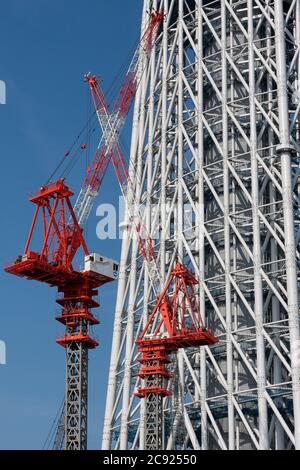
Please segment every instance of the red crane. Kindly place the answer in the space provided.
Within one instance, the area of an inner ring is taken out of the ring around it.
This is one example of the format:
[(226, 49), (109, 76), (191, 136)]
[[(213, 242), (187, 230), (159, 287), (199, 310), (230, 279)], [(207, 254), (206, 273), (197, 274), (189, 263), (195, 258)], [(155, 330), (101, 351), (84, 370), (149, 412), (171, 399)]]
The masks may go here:
[(135, 395), (145, 400), (145, 436), (144, 449), (149, 450), (159, 450), (163, 448), (164, 437), (163, 412), (163, 400), (172, 394), (169, 388), (170, 381), (173, 377), (168, 368), (169, 363), (174, 363), (175, 358), (171, 359), (170, 355), (176, 353), (181, 348), (187, 349), (213, 345), (219, 341), (212, 332), (204, 327), (198, 304), (195, 287), (199, 284), (193, 273), (185, 266), (179, 262), (177, 262), (169, 277), (164, 289), (158, 298), (155, 306), (138, 340), (136, 341), (140, 355), (139, 361), (141, 365), (139, 376), (143, 381), (143, 385), (137, 388)]
[[(67, 450), (87, 449), (87, 405), (88, 383), (87, 378), (88, 350), (97, 347), (98, 343), (91, 333), (91, 326), (100, 323), (91, 311), (100, 305), (94, 298), (98, 293), (98, 287), (117, 278), (117, 263), (96, 255), (90, 255), (73, 210), (70, 199), (73, 194), (62, 179), (43, 187), (29, 200), (36, 205), (35, 212), (23, 256), (18, 257), (14, 264), (5, 268), (6, 272), (31, 280), (35, 280), (56, 287), (59, 295), (56, 301), (62, 308), (61, 314), (56, 319), (66, 327), (64, 336), (58, 339), (57, 343), (66, 348), (67, 374), (66, 380), (65, 445)], [(85, 255), (85, 267), (83, 271), (75, 270), (72, 264), (75, 254), (81, 247)], [(43, 236), (42, 247), (39, 252), (33, 251), (31, 247), (34, 231)]]
[[(197, 347), (215, 344), (218, 340), (211, 331), (204, 327), (198, 304), (195, 287), (199, 284), (193, 273), (185, 266), (179, 262), (177, 262), (169, 277), (164, 289), (158, 298), (155, 306), (137, 342), (138, 350), (141, 354), (139, 361), (142, 365), (139, 375), (145, 382), (145, 386), (138, 388), (136, 395), (143, 398), (151, 394), (166, 396), (170, 395), (165, 379), (171, 378), (166, 366), (169, 362), (169, 354), (177, 351), (181, 348)], [(172, 287), (172, 295), (168, 294)]]
[[(87, 399), (88, 349), (94, 348), (98, 345), (89, 328), (99, 322), (91, 311), (99, 305), (95, 299), (98, 287), (117, 278), (118, 265), (113, 261), (96, 254), (90, 254), (83, 237), (83, 230), (93, 203), (101, 184), (112, 156), (114, 146), (105, 144), (97, 149), (84, 181), (83, 186), (73, 210), (70, 199), (73, 194), (63, 179), (44, 185), (30, 200), (36, 207), (23, 255), (19, 256), (13, 264), (4, 269), (8, 273), (45, 283), (58, 289), (57, 303), (63, 308), (57, 319), (66, 326), (65, 335), (56, 341), (66, 348), (67, 370), (65, 408), (65, 446), (66, 450), (87, 449)], [(114, 124), (115, 136), (119, 135), (137, 88), (144, 65), (143, 61), (147, 58), (155, 41), (163, 16), (162, 12), (152, 12), (149, 23), (135, 53), (115, 104), (114, 111), (115, 120)], [(73, 265), (74, 258), (80, 248), (84, 251), (85, 263), (83, 270), (76, 270)], [(33, 237), (36, 233), (42, 236), (42, 246), (39, 251), (32, 248)], [(126, 175), (124, 159), (119, 155), (118, 163), (115, 157), (115, 164)]]

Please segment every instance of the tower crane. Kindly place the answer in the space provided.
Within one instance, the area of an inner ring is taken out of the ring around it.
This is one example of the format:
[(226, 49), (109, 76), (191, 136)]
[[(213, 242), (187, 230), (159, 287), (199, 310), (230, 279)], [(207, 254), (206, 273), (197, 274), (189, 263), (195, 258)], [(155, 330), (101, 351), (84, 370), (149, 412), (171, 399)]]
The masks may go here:
[[(146, 434), (145, 449), (150, 450), (158, 450), (162, 448), (163, 438), (163, 398), (172, 395), (168, 389), (167, 384), (171, 376), (167, 366), (170, 361), (169, 356), (182, 348), (187, 348), (214, 345), (218, 340), (212, 332), (204, 327), (198, 304), (195, 288), (199, 283), (194, 275), (188, 268), (178, 261), (164, 287), (162, 282), (155, 258), (155, 253), (152, 240), (146, 229), (142, 224), (142, 216), (136, 207), (133, 191), (134, 186), (126, 170), (123, 155), (118, 143), (118, 137), (125, 120), (121, 110), (129, 110), (130, 102), (134, 98), (139, 70), (137, 66), (135, 74), (130, 73), (129, 78), (122, 87), (119, 96), (123, 96), (126, 104), (122, 107), (122, 98), (117, 100), (112, 112), (109, 111), (99, 81), (95, 75), (90, 74), (86, 75), (86, 80), (89, 84), (95, 107), (102, 131), (104, 143), (109, 151), (123, 195), (127, 203), (127, 210), (129, 221), (136, 231), (140, 252), (148, 266), (150, 279), (157, 295), (157, 302), (137, 342), (138, 350), (141, 355), (139, 361), (142, 365), (138, 375), (144, 382), (144, 386), (139, 387), (135, 395), (146, 400), (146, 420), (145, 424)], [(169, 294), (169, 289), (173, 289), (173, 295)]]
[[(90, 255), (83, 235), (84, 227), (104, 177), (114, 149), (116, 140), (124, 123), (139, 82), (143, 68), (142, 64), (147, 58), (156, 38), (159, 26), (164, 18), (161, 12), (153, 12), (141, 41), (138, 46), (116, 101), (114, 109), (115, 123), (114, 130), (116, 134), (110, 134), (110, 144), (99, 145), (89, 167), (77, 201), (73, 209), (71, 202), (73, 193), (62, 178), (43, 186), (29, 199), (36, 206), (23, 255), (18, 256), (14, 263), (6, 267), (5, 271), (11, 274), (44, 283), (57, 288), (58, 292), (57, 302), (62, 308), (61, 314), (55, 318), (65, 326), (65, 335), (56, 341), (66, 349), (66, 389), (64, 419), (64, 440), (66, 450), (87, 449), (87, 434), (88, 350), (98, 346), (98, 342), (91, 332), (91, 327), (99, 323), (92, 310), (100, 305), (95, 299), (101, 285), (115, 280), (118, 275), (118, 264), (114, 261), (94, 253)], [(84, 253), (84, 269), (80, 271), (73, 266), (75, 257), (80, 248)], [(37, 251), (32, 248), (33, 236), (36, 232), (42, 235), (42, 247)], [(121, 172), (126, 172), (123, 159)]]
[[(135, 229), (138, 239), (140, 252), (148, 266), (150, 278), (158, 295), (156, 304), (137, 342), (138, 350), (141, 355), (139, 361), (142, 365), (139, 376), (144, 382), (144, 386), (137, 389), (135, 395), (146, 400), (146, 420), (145, 424), (146, 434), (145, 446), (147, 450), (161, 450), (163, 439), (163, 398), (172, 395), (167, 387), (167, 383), (171, 376), (166, 365), (170, 362), (169, 356), (182, 348), (187, 348), (214, 345), (218, 340), (211, 331), (204, 327), (198, 304), (195, 287), (199, 284), (193, 273), (185, 266), (178, 261), (172, 271), (167, 282), (164, 287), (162, 282), (156, 262), (152, 240), (145, 227), (141, 232), (142, 222), (142, 216), (136, 209), (133, 191), (133, 184), (124, 166), (124, 158), (116, 138), (112, 145), (111, 135), (116, 135), (114, 128), (114, 122), (119, 122), (109, 112), (100, 84), (96, 77), (90, 74), (85, 77), (90, 86), (100, 124), (103, 130), (103, 138), (106, 144), (111, 150), (111, 157), (122, 193), (127, 200), (127, 210), (129, 220)], [(169, 295), (169, 289), (173, 289), (173, 295)]]
[[(56, 341), (67, 349), (67, 380), (65, 410), (65, 445), (67, 449), (85, 449), (87, 445), (87, 371), (88, 349), (94, 348), (99, 344), (90, 332), (90, 327), (99, 322), (91, 310), (100, 305), (94, 300), (98, 287), (117, 278), (117, 263), (95, 254), (90, 255), (83, 237), (83, 230), (111, 159), (122, 191), (128, 203), (129, 222), (136, 228), (140, 251), (148, 264), (150, 275), (156, 295), (162, 292), (137, 344), (142, 354), (140, 376), (146, 385), (135, 393), (147, 400), (146, 409), (151, 410), (156, 402), (156, 417), (162, 414), (161, 399), (170, 393), (162, 381), (170, 377), (166, 367), (169, 354), (181, 348), (212, 344), (218, 340), (203, 326), (197, 303), (194, 287), (197, 283), (192, 273), (178, 262), (164, 289), (156, 264), (152, 240), (143, 226), (141, 214), (135, 211), (134, 197), (124, 158), (118, 142), (120, 133), (135, 95), (150, 52), (155, 42), (159, 27), (164, 17), (163, 12), (152, 12), (148, 26), (134, 55), (112, 111), (109, 111), (96, 77), (90, 74), (85, 77), (90, 86), (98, 118), (102, 129), (104, 144), (100, 143), (88, 170), (81, 190), (73, 210), (70, 199), (73, 194), (62, 179), (44, 186), (30, 200), (37, 205), (23, 255), (5, 269), (9, 273), (46, 283), (58, 287), (59, 296), (57, 301), (62, 307), (62, 312), (56, 319), (66, 326), (65, 336)], [(32, 238), (39, 214), (41, 214), (43, 239), (42, 249), (38, 252), (30, 250)], [(71, 264), (80, 247), (85, 253), (85, 267), (83, 271), (76, 271)], [(172, 284), (176, 284), (175, 295), (169, 297), (168, 290)], [(154, 414), (147, 411), (149, 428)], [(192, 318), (190, 323), (185, 319)]]
[(159, 450), (163, 448), (164, 437), (163, 414), (163, 399), (172, 395), (168, 387), (168, 381), (173, 378), (167, 366), (172, 362), (169, 355), (177, 353), (178, 349), (198, 348), (202, 346), (210, 346), (218, 342), (218, 338), (209, 329), (205, 328), (203, 322), (199, 308), (195, 287), (198, 285), (198, 281), (190, 270), (177, 260), (175, 267), (171, 272), (162, 293), (158, 296), (157, 301), (139, 338), (136, 342), (140, 356), (139, 361), (141, 365), (138, 376), (143, 380), (143, 384), (135, 391), (135, 395), (146, 400), (145, 407), (145, 441), (144, 445), (146, 450)]
[(142, 216), (139, 209), (134, 203), (133, 185), (129, 177), (123, 154), (119, 145), (119, 137), (135, 96), (151, 51), (155, 43), (158, 31), (164, 17), (164, 11), (156, 11), (151, 14), (151, 19), (149, 27), (144, 34), (135, 52), (111, 112), (109, 111), (107, 103), (99, 82), (98, 78), (90, 73), (85, 76), (85, 80), (89, 85), (95, 108), (102, 131), (102, 139), (104, 140), (103, 155), (92, 162), (92, 178), (88, 178), (80, 193), (74, 209), (80, 224), (84, 222), (88, 216), (97, 193), (98, 178), (97, 173), (97, 167), (103, 165), (112, 160), (121, 191), (127, 204), (128, 222), (135, 228), (141, 254), (148, 261), (150, 276), (156, 295), (162, 287), (162, 282), (160, 274), (155, 262), (153, 243), (151, 238), (142, 222)]

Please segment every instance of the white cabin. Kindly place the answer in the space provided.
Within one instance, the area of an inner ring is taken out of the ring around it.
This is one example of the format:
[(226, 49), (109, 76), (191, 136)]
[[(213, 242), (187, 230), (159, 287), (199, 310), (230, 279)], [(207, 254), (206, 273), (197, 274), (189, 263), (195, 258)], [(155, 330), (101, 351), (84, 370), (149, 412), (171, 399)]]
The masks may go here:
[(99, 277), (107, 278), (111, 280), (115, 280), (118, 278), (119, 268), (119, 263), (111, 259), (107, 258), (95, 253), (85, 256), (85, 260), (84, 271), (88, 271), (95, 274), (98, 278)]

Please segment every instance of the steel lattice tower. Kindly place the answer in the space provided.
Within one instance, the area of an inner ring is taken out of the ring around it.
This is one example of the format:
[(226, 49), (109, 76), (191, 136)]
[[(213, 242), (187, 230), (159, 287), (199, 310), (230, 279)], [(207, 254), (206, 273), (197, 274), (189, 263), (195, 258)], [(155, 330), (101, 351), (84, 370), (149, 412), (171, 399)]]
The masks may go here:
[(135, 342), (155, 302), (155, 296), (149, 280), (148, 266), (138, 253), (138, 242), (130, 235), (131, 227), (125, 224), (114, 328), (102, 448), (132, 448), (257, 449), (300, 449), (300, 375), (299, 302), (298, 298), (300, 221), (299, 217), (300, 91), (300, 0), (224, 0), (220, 1), (188, 0), (144, 0), (143, 25), (151, 8), (164, 10), (166, 18), (136, 96), (129, 171), (137, 204), (145, 206), (144, 218), (149, 234), (156, 235), (155, 248), (162, 277), (166, 279), (178, 255), (200, 280), (199, 297), (201, 312), (206, 323), (219, 337), (219, 343), (210, 348), (180, 350), (172, 362), (171, 397), (163, 398), (163, 442), (156, 441), (156, 426), (147, 426), (149, 407), (133, 394), (141, 380), (138, 376), (139, 363)]

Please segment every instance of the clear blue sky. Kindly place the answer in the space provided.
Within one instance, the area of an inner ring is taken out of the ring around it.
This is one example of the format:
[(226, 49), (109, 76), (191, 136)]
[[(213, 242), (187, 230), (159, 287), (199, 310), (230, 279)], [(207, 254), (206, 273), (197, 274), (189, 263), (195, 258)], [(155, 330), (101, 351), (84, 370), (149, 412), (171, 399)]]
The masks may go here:
[[(64, 393), (65, 363), (64, 350), (55, 343), (56, 336), (63, 328), (53, 319), (59, 307), (55, 304), (55, 290), (37, 283), (16, 278), (3, 272), (3, 266), (22, 252), (34, 208), (28, 201), (28, 195), (45, 182), (85, 122), (87, 114), (87, 87), (83, 82), (83, 74), (90, 70), (101, 75), (107, 89), (133, 49), (139, 35), (142, 0), (11, 0), (0, 5), (0, 79), (7, 83), (7, 104), (0, 107), (1, 195), (1, 292), (0, 337), (7, 345), (7, 365), (0, 367), (0, 449), (40, 449), (43, 445)], [(101, 323), (96, 332), (100, 336), (101, 346), (90, 354), (89, 409), (89, 449), (98, 449), (101, 436), (111, 342), (116, 288), (115, 284), (102, 287), (101, 293)], [(90, 250), (102, 253), (119, 260), (120, 241), (100, 241), (94, 236), (97, 220), (94, 209), (89, 222), (87, 238)], [(102, 187), (98, 202), (116, 203), (119, 189), (114, 173), (110, 170)], [(72, 187), (77, 191), (83, 178), (85, 162), (79, 161), (69, 181)], [(130, 147), (130, 122), (128, 122), (123, 137), (125, 151)], [(94, 136), (98, 137), (98, 127)]]

